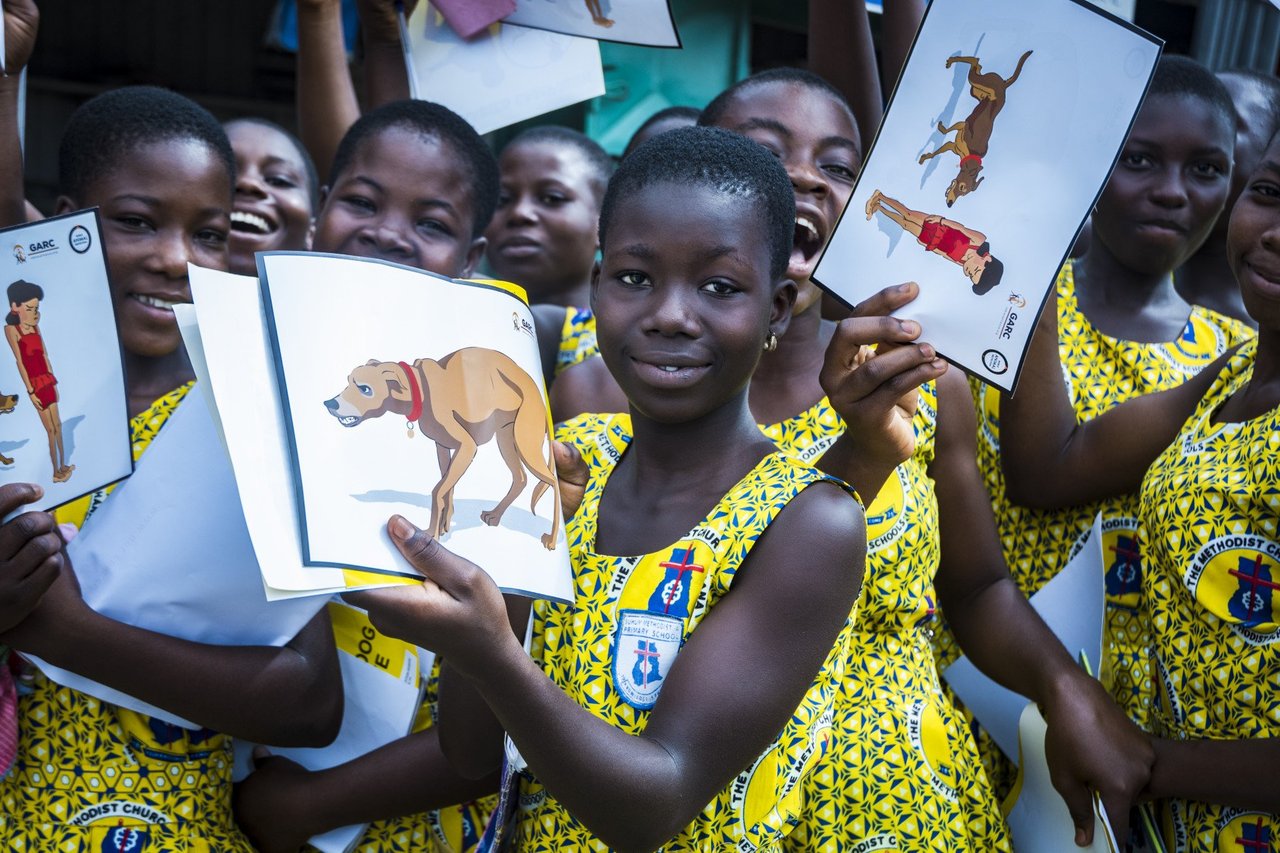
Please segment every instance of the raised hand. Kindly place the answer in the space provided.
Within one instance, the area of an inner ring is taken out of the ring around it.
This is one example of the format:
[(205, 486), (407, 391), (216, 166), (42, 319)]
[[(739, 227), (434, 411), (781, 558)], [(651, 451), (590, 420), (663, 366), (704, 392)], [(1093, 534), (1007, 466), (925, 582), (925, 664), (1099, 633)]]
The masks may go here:
[(5, 0), (3, 9), (5, 49), (5, 75), (15, 75), (20, 73), (29, 61), (36, 42), (39, 19), (39, 13), (34, 0)]

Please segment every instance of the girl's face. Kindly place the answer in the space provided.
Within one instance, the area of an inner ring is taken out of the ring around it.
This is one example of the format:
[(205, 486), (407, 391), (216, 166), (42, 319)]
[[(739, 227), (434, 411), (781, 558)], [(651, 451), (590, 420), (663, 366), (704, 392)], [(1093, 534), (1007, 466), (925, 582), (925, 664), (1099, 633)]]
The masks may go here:
[(1126, 268), (1151, 275), (1168, 274), (1192, 255), (1208, 236), (1229, 195), (1235, 129), (1218, 111), (1199, 98), (1159, 95), (1144, 102), (1111, 177), (1099, 199), (1092, 218), (1092, 239), (1102, 243)]
[(467, 163), (448, 145), (404, 127), (390, 127), (363, 140), (345, 170), (328, 190), (317, 219), (313, 250), (381, 259), (456, 278), (469, 278), (484, 250), (484, 237), (472, 239), (475, 207)]
[(187, 263), (219, 270), (227, 270), (231, 199), (231, 178), (221, 158), (203, 142), (190, 139), (173, 139), (146, 145), (123, 154), (115, 166), (84, 189), (82, 199), (59, 198), (58, 212), (67, 212), (89, 206), (99, 206), (116, 320), (123, 348), (134, 356), (157, 358), (172, 354), (182, 345), (172, 305), (191, 302)]
[(38, 324), (40, 318), (39, 307), (39, 299), (34, 298), (22, 303), (11, 303), (11, 311), (17, 315), (20, 325), (29, 326), (34, 326)]
[(595, 171), (584, 155), (571, 146), (549, 142), (529, 142), (507, 147), (500, 158), (501, 188), (497, 210), (485, 234), (488, 241), (487, 258), (496, 277), (523, 285), (530, 293), (531, 301), (547, 301), (555, 292), (579, 286), (588, 279), (595, 259), (600, 198), (594, 185)]
[(226, 129), (235, 153), (237, 173), (229, 239), (230, 267), (232, 272), (256, 276), (255, 252), (278, 250), (306, 250), (309, 227), (313, 214), (306, 167), (301, 154), (289, 138), (273, 128), (254, 122), (243, 121), (230, 123)]
[(711, 413), (743, 391), (758, 362), (769, 331), (784, 333), (796, 291), (790, 281), (780, 286), (769, 277), (769, 242), (758, 206), (731, 195), (698, 186), (655, 184), (630, 197), (616, 209), (592, 292), (602, 357), (635, 410), (654, 420), (669, 423), (687, 422)]
[(1256, 170), (1248, 179), (1231, 215), (1227, 237), (1228, 259), (1241, 289), (1242, 298), (1249, 313), (1259, 323), (1261, 330), (1280, 331), (1280, 135), (1264, 153)]
[(828, 93), (796, 83), (774, 82), (748, 86), (737, 94), (716, 124), (726, 129), (736, 131), (765, 146), (781, 160), (793, 184), (797, 211), (794, 247), (787, 275), (801, 287), (794, 313), (798, 314), (820, 301), (821, 291), (809, 281), (815, 265), (852, 191), (854, 180), (862, 162), (856, 127), (850, 111)]

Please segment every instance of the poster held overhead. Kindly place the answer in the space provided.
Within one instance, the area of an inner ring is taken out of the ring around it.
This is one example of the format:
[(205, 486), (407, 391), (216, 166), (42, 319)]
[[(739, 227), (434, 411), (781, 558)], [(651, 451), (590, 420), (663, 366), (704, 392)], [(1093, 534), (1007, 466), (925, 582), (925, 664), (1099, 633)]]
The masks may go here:
[(1004, 391), (1014, 390), (1032, 331), (1057, 272), (1107, 180), (1140, 105), (1160, 51), (1159, 40), (1081, 0), (935, 0), (929, 6), (909, 58), (848, 205), (815, 270), (814, 280), (842, 301), (853, 306), (888, 284), (911, 280), (920, 284), (920, 296), (897, 315), (921, 322), (922, 334), (945, 358)]
[(45, 489), (42, 499), (18, 511), (51, 509), (127, 477), (133, 469), (124, 373), (106, 264), (95, 208), (0, 231), (6, 250), (0, 254), (0, 285), (4, 290), (4, 345), (0, 350), (0, 482), (35, 482)]
[(500, 25), (465, 41), (426, 0), (418, 5), (406, 22), (407, 37), (404, 47), (412, 97), (440, 103), (464, 117), (481, 135), (605, 93), (598, 42), (541, 30)]
[(665, 48), (680, 48), (681, 44), (669, 0), (629, 0), (625, 3), (606, 0), (517, 0), (515, 11), (504, 18), (504, 23), (604, 41)]

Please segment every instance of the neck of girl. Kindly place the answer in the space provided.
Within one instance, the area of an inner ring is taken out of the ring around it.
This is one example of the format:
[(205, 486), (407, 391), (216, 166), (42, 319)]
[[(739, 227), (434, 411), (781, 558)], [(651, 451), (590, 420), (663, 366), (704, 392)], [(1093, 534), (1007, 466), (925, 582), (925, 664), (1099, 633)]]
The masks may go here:
[(530, 298), (543, 303), (578, 309), (586, 307), (590, 304), (590, 281), (589, 276), (587, 280), (575, 282), (559, 282), (550, 284), (540, 291), (535, 298), (531, 293)]
[(746, 471), (773, 449), (772, 443), (761, 433), (747, 405), (746, 387), (716, 409), (696, 419), (677, 423), (665, 423), (652, 420), (632, 408), (633, 439), (623, 459), (630, 469), (628, 478), (637, 493), (645, 494), (657, 490), (675, 494), (686, 491), (703, 491), (709, 486), (718, 488), (716, 481), (725, 480), (724, 491), (737, 482)]
[(1261, 416), (1280, 405), (1280, 330), (1259, 329), (1253, 372), (1249, 382), (1238, 395), (1242, 399), (1229, 401), (1227, 406), (1232, 408), (1230, 420), (1246, 420)]
[(1095, 235), (1088, 253), (1074, 264), (1075, 286), (1080, 310), (1094, 327), (1109, 337), (1139, 342), (1162, 343), (1175, 339), (1187, 323), (1190, 307), (1174, 290), (1172, 270), (1151, 273), (1135, 270), (1122, 264)]
[(777, 350), (764, 354), (752, 378), (749, 397), (750, 409), (758, 423), (769, 425), (789, 419), (818, 403), (824, 396), (819, 380), (827, 347), (835, 331), (835, 324), (821, 319), (821, 299), (799, 314), (793, 314), (788, 330), (779, 340)]
[(133, 417), (145, 411), (160, 397), (193, 380), (195, 375), (184, 348), (179, 346), (175, 351), (165, 356), (147, 357), (128, 352), (123, 353), (126, 374), (129, 416)]
[(1201, 248), (1178, 269), (1175, 276), (1175, 286), (1178, 293), (1188, 302), (1206, 307), (1225, 315), (1233, 317), (1256, 327), (1256, 323), (1248, 315), (1243, 303), (1239, 287), (1230, 268), (1226, 254), (1225, 237), (1214, 234), (1203, 244)]

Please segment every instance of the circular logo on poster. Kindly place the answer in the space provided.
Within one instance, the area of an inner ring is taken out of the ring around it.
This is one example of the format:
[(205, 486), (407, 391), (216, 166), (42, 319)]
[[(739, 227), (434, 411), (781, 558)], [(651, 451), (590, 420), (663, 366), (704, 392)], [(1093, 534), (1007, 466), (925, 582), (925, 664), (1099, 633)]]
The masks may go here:
[(1008, 370), (1009, 364), (1007, 358), (1000, 352), (994, 349), (989, 349), (984, 351), (981, 357), (982, 364), (993, 374), (998, 375), (1004, 374)]
[(70, 246), (76, 253), (83, 254), (89, 251), (92, 245), (92, 239), (89, 231), (84, 225), (76, 225), (69, 231), (68, 242)]

